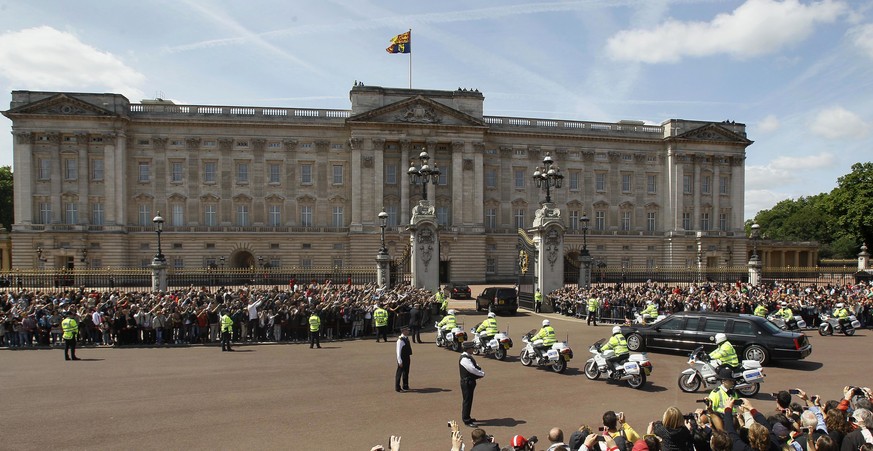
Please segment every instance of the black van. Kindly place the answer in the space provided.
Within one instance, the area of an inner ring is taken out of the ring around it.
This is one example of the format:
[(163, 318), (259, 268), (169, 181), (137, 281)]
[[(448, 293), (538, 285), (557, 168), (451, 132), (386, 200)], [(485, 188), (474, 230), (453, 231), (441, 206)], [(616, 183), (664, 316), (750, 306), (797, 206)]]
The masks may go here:
[(517, 292), (514, 288), (498, 287), (488, 287), (483, 290), (476, 300), (476, 311), (489, 310), (496, 313), (502, 312), (506, 312), (512, 315), (516, 315), (518, 308)]

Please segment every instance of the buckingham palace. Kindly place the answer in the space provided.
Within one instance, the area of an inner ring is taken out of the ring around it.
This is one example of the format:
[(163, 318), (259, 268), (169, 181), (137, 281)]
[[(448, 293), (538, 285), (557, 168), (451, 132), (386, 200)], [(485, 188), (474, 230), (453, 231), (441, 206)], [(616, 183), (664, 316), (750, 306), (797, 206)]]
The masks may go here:
[(170, 268), (201, 268), (216, 265), (245, 268), (261, 264), (276, 267), (371, 267), (380, 244), (380, 211), (387, 212), (386, 245), (395, 261), (408, 255), (410, 213), (422, 196), (422, 186), (410, 184), (408, 169), (425, 149), (440, 172), (437, 183), (426, 186), (439, 225), (440, 279), (473, 283), (510, 279), (517, 271), (517, 229), (529, 228), (544, 196), (530, 177), (548, 154), (564, 176), (563, 186), (551, 193), (566, 228), (564, 260), (576, 268), (583, 243), (599, 263), (632, 267), (679, 266), (733, 266), (746, 264), (749, 250), (743, 224), (745, 151), (750, 144), (743, 123), (669, 119), (656, 126), (639, 121), (594, 122), (485, 115), (485, 96), (476, 89), (438, 90), (386, 88), (355, 83), (350, 92), (350, 109), (341, 110), (282, 107), (184, 105), (160, 99), (132, 103), (120, 94), (13, 91), (10, 109), (2, 113), (12, 121), (15, 201), (12, 232), (12, 266), (18, 268), (117, 268), (149, 266), (156, 249), (153, 219), (159, 211), (163, 218), (163, 250)]

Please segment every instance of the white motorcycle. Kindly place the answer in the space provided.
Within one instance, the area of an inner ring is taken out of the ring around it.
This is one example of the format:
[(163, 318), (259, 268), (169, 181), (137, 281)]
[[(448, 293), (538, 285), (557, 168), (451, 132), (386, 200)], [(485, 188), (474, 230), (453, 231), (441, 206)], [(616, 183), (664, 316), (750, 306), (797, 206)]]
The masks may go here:
[(653, 367), (651, 363), (647, 358), (645, 353), (641, 353), (630, 354), (626, 362), (621, 363), (617, 362), (613, 363), (612, 368), (609, 367), (607, 359), (615, 355), (613, 350), (601, 351), (601, 347), (606, 339), (600, 339), (591, 346), (589, 350), (593, 355), (586, 363), (584, 367), (584, 372), (587, 378), (591, 380), (597, 380), (601, 373), (605, 373), (609, 379), (617, 381), (626, 381), (631, 388), (639, 389), (645, 384), (647, 377), (651, 374)]
[[(679, 388), (684, 392), (690, 393), (698, 391), (702, 385), (707, 390), (711, 390), (719, 386), (720, 382), (716, 373), (716, 369), (720, 363), (716, 360), (710, 360), (709, 356), (701, 346), (691, 352), (688, 362), (689, 367), (680, 374), (678, 381)], [(765, 376), (761, 364), (756, 360), (742, 360), (742, 372), (732, 374), (736, 383), (735, 390), (745, 397), (751, 397), (758, 393)]]
[(450, 331), (445, 331), (440, 328), (436, 322), (435, 324), (437, 331), (436, 343), (438, 347), (442, 347), (451, 348), (453, 351), (460, 352), (463, 344), (467, 339), (467, 334), (463, 330), (461, 326), (456, 326)]
[(541, 366), (549, 366), (555, 373), (563, 373), (567, 367), (567, 363), (573, 358), (573, 352), (566, 342), (556, 342), (543, 354), (538, 357), (534, 347), (542, 344), (541, 339), (531, 342), (531, 338), (536, 332), (536, 330), (532, 330), (523, 336), (522, 340), (525, 344), (520, 356), (521, 365), (528, 366), (534, 365)]
[(471, 328), (471, 333), (474, 345), (473, 352), (476, 355), (482, 354), (483, 355), (493, 354), (497, 360), (504, 360), (508, 350), (512, 347), (513, 343), (507, 332), (498, 332), (494, 337), (487, 341), (485, 339), (488, 335), (486, 330), (478, 334), (475, 332), (476, 328)]
[(807, 327), (805, 320), (799, 315), (794, 315), (793, 318), (786, 321), (783, 317), (776, 315), (771, 315), (766, 318), (772, 322), (778, 327), (783, 330), (791, 331), (795, 331), (803, 329)]
[(634, 324), (645, 325), (660, 321), (666, 318), (667, 315), (663, 314), (660, 314), (656, 317), (652, 317), (648, 315), (642, 315), (637, 312), (634, 315)]
[(840, 324), (839, 318), (833, 317), (825, 313), (820, 313), (821, 324), (819, 330), (820, 335), (824, 336), (831, 335), (842, 332), (845, 336), (850, 336), (854, 335), (856, 329), (860, 328), (861, 324), (854, 315), (851, 315), (845, 319), (843, 324)]

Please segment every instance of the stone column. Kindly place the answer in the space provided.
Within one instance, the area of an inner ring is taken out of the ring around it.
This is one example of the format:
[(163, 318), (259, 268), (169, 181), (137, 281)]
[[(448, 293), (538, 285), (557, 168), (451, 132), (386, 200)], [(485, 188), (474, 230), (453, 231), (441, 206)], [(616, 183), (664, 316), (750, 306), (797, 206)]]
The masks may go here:
[(370, 204), (373, 208), (369, 212), (367, 217), (370, 218), (369, 223), (374, 224), (375, 215), (384, 207), (385, 168), (384, 159), (385, 140), (381, 138), (373, 138), (373, 174), (372, 181), (374, 188), (374, 195), (372, 196)]
[(761, 261), (759, 257), (754, 254), (748, 263), (749, 271), (749, 283), (753, 286), (758, 286), (761, 282), (762, 272), (762, 268)]
[(33, 134), (29, 132), (14, 131), (15, 141), (13, 154), (14, 172), (14, 179), (13, 181), (14, 191), (17, 195), (18, 201), (14, 202), (14, 214), (13, 223), (26, 224), (32, 224), (33, 220), (33, 182), (36, 178), (34, 172), (34, 164), (32, 152), (33, 146)]
[(451, 209), (452, 215), (450, 225), (455, 226), (462, 226), (465, 222), (464, 213), (465, 209), (464, 198), (465, 185), (469, 182), (463, 173), (463, 160), (465, 143), (462, 141), (455, 141), (451, 143), (451, 170), (448, 175), (452, 179), (448, 181), (452, 188)]
[(76, 133), (77, 153), (77, 184), (78, 198), (79, 224), (91, 224), (91, 204), (89, 196), (90, 167), (89, 162), (89, 146), (90, 136), (86, 133)]
[(692, 157), (693, 169), (693, 178), (692, 182), (693, 202), (692, 225), (692, 229), (697, 230), (702, 230), (701, 211), (701, 192), (702, 188), (701, 169), (701, 164), (704, 158), (702, 155), (698, 154)]
[(563, 287), (564, 265), (564, 237), (565, 227), (561, 218), (561, 211), (551, 203), (543, 203), (541, 208), (536, 210), (533, 225), (533, 240), (538, 249), (538, 257), (535, 270), (537, 280), (536, 287), (540, 289), (544, 296), (558, 289)]
[(387, 252), (379, 252), (376, 257), (377, 269), (377, 281), (379, 288), (385, 289), (390, 288), (390, 263), (391, 259)]
[[(349, 139), (349, 145), (351, 149), (351, 154), (350, 165), (352, 193), (351, 205), (352, 211), (351, 215), (350, 230), (355, 231), (362, 231), (362, 198), (364, 191), (362, 184), (362, 173), (361, 169), (362, 161), (362, 157), (361, 152), (363, 143), (363, 139), (354, 137)], [(370, 215), (374, 214), (371, 211)]]
[(252, 210), (250, 214), (252, 225), (266, 226), (267, 220), (266, 192), (267, 180), (266, 174), (267, 170), (265, 161), (266, 139), (262, 138), (255, 138), (251, 140), (252, 148), (252, 158), (250, 178), (251, 180)]
[(152, 273), (152, 291), (166, 292), (168, 287), (167, 276), (167, 264), (165, 260), (161, 260), (156, 257), (152, 261), (151, 267)]
[(743, 191), (744, 187), (744, 166), (745, 154), (731, 158), (730, 182), (730, 187), (729, 191), (730, 195), (731, 223), (733, 230), (738, 231), (743, 230), (744, 226), (743, 216), (744, 210), (744, 200), (745, 196)]
[(868, 252), (868, 248), (865, 241), (861, 247), (861, 251), (858, 255), (858, 270), (863, 271), (867, 269), (869, 264), (869, 259), (870, 255)]
[(62, 169), (63, 161), (60, 156), (60, 135), (57, 133), (48, 133), (47, 136), (52, 148), (51, 152), (54, 159), (51, 166), (51, 177), (50, 184), (52, 217), (51, 224), (63, 223), (65, 218), (65, 211), (61, 197), (63, 176)]
[(202, 184), (201, 179), (202, 164), (200, 160), (199, 151), (201, 140), (199, 137), (189, 137), (185, 139), (186, 146), (187, 168), (186, 176), (188, 191), (187, 203), (185, 213), (186, 223), (194, 226), (201, 225), (203, 218), (203, 209), (201, 199), (201, 188)]
[(473, 222), (478, 227), (482, 227), (484, 224), (484, 194), (484, 161), (483, 156), (485, 148), (483, 142), (476, 142), (474, 146), (473, 166), (474, 170), (473, 185)]
[(434, 204), (423, 200), (413, 210), (409, 228), (411, 235), (411, 249), (412, 285), (417, 288), (422, 288), (434, 292), (439, 289), (439, 241)]
[(409, 151), (411, 147), (410, 141), (406, 140), (400, 140), (401, 154), (399, 169), (401, 175), (401, 186), (400, 219), (397, 220), (400, 225), (410, 214), (409, 202), (410, 198), (410, 184), (408, 173), (407, 171), (409, 167)]

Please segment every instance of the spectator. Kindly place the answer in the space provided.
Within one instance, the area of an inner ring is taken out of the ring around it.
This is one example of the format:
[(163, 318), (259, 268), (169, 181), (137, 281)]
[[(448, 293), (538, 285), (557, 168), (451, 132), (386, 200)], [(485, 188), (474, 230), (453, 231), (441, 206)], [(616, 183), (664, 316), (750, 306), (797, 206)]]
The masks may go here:
[(472, 451), (499, 451), (500, 449), (499, 445), (493, 442), (493, 436), (487, 435), (485, 431), (480, 428), (475, 428), (471, 433), (471, 437), (473, 444)]
[(564, 443), (563, 431), (560, 428), (554, 427), (549, 431), (548, 439), (549, 438), (551, 444), (547, 451), (571, 451), (568, 445)]
[(614, 411), (608, 411), (603, 414), (603, 426), (607, 428), (604, 435), (608, 435), (614, 439), (616, 444), (620, 451), (630, 451), (633, 443), (640, 439), (640, 437), (629, 424), (626, 423), (623, 411), (616, 414)]
[(692, 435), (690, 429), (690, 420), (687, 425), (682, 413), (677, 407), (672, 406), (667, 408), (661, 421), (653, 423), (651, 432), (661, 439), (661, 448), (665, 451), (682, 451), (691, 449), (693, 446)]
[(856, 429), (847, 434), (843, 440), (840, 447), (841, 451), (858, 451), (863, 443), (873, 443), (873, 414), (869, 409), (861, 408), (856, 410), (852, 413), (851, 420)]

